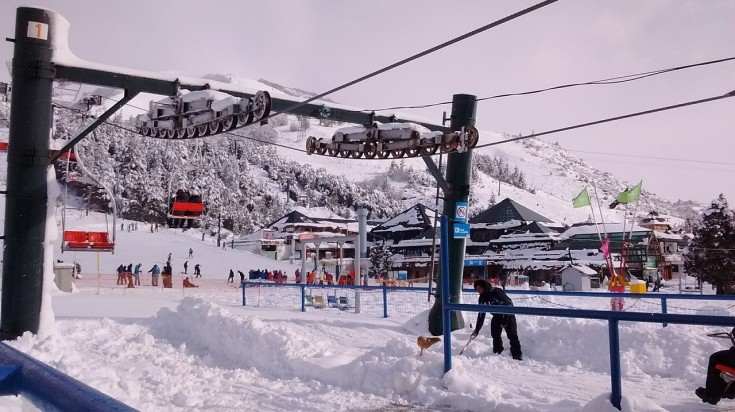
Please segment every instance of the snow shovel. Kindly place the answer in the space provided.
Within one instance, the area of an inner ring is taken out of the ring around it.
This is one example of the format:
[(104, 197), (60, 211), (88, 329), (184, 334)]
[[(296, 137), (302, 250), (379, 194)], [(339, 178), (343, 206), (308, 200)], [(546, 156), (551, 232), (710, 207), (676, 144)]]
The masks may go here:
[(468, 341), (459, 353), (459, 355), (463, 355), (462, 354), (472, 341), (473, 340), (478, 336), (476, 335), (471, 335)]

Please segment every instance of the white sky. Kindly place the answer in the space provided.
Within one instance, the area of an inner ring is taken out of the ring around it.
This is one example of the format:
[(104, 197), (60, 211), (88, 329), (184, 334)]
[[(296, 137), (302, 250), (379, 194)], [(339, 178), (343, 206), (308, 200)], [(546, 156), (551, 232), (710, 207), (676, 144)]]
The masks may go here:
[[(35, 0), (33, 4), (58, 11), (71, 22), (70, 47), (81, 59), (150, 71), (169, 71), (194, 76), (215, 72), (271, 80), (286, 85), (322, 92), (536, 3), (528, 1), (468, 1), (453, 6), (441, 1), (314, 1), (292, 2), (222, 1), (213, 6), (200, 1), (116, 2)], [(735, 1), (600, 1), (564, 0), (331, 96), (342, 103), (368, 109), (449, 101), (453, 93), (470, 93), (480, 97), (655, 70), (735, 55)], [(605, 153), (609, 155), (574, 152), (595, 166), (631, 182), (644, 181), (644, 187), (672, 200), (683, 198), (707, 202), (723, 191), (733, 201), (735, 135), (734, 98), (550, 136), (569, 150)], [(478, 128), (501, 132), (529, 134), (633, 112), (720, 95), (735, 89), (735, 63), (730, 62), (618, 85), (587, 87), (478, 103)], [(15, 0), (0, 4), (0, 24), (6, 37), (13, 37)], [(706, 161), (701, 163), (612, 156), (608, 153)], [(415, 112), (439, 122), (445, 106)], [(12, 57), (12, 44), (4, 42), (0, 49), (4, 61)], [(0, 82), (10, 79), (5, 70), (0, 70)]]

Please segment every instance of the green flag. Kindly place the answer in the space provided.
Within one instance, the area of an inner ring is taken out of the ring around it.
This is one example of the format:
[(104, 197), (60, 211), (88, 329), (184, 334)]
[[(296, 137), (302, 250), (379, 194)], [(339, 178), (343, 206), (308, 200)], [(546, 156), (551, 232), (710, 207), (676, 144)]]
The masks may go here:
[(572, 200), (573, 206), (575, 208), (577, 208), (590, 205), (590, 198), (586, 187)]
[(624, 204), (637, 202), (640, 196), (641, 191), (642, 181), (632, 188), (624, 191), (618, 194), (616, 198), (617, 201)]

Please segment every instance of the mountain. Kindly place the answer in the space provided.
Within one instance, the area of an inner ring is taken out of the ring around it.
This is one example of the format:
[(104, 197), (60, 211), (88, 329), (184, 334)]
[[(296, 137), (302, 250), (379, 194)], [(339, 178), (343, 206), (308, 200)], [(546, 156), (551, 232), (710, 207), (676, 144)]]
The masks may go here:
[[(169, 189), (182, 187), (202, 192), (210, 212), (203, 222), (205, 226), (217, 225), (221, 216), (225, 227), (239, 233), (249, 233), (287, 213), (296, 204), (309, 207), (323, 206), (344, 217), (353, 216), (355, 203), (366, 204), (371, 210), (371, 219), (388, 218), (418, 203), (435, 206), (436, 183), (421, 159), (349, 159), (306, 154), (304, 149), (307, 136), (329, 139), (341, 125), (324, 126), (315, 118), (305, 122), (293, 116), (276, 116), (268, 125), (243, 129), (196, 141), (171, 141), (145, 138), (112, 125), (104, 125), (77, 146), (88, 169), (112, 188), (122, 217), (162, 221)], [(619, 192), (638, 183), (623, 181), (606, 172), (599, 171), (559, 146), (536, 139), (527, 139), (474, 150), (470, 217), (507, 197), (561, 224), (585, 221), (591, 218), (589, 207), (574, 209), (570, 201), (586, 186), (594, 200), (595, 186), (600, 197), (605, 222), (622, 221), (624, 211), (606, 208)], [(682, 226), (686, 218), (694, 216), (699, 206), (692, 202), (671, 203), (646, 190), (645, 182), (636, 214), (641, 216), (653, 211), (678, 218)], [(208, 79), (304, 98), (312, 93), (263, 80), (257, 81), (229, 75), (206, 75)], [(54, 136), (58, 145), (74, 135), (80, 124), (75, 111), (58, 109)], [(507, 139), (510, 135), (480, 130), (480, 145)], [(113, 123), (132, 129), (129, 114), (115, 118)], [(107, 92), (102, 107), (91, 108), (98, 111), (110, 106), (115, 98)], [(135, 101), (129, 105), (140, 113), (148, 101)], [(161, 99), (147, 94), (137, 99)]]

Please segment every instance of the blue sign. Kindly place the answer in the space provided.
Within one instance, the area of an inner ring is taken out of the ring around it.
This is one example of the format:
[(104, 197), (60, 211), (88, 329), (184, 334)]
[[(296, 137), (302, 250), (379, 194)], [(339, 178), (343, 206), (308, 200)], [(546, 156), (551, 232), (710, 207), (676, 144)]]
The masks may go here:
[(465, 260), (464, 262), (464, 266), (467, 267), (481, 266), (485, 266), (486, 262), (486, 261), (483, 260), (472, 259), (468, 260)]
[(456, 202), (455, 213), (454, 219), (455, 223), (467, 223), (468, 209), (468, 202)]
[(470, 225), (465, 223), (461, 224), (459, 223), (455, 223), (454, 226), (453, 236), (455, 239), (464, 238), (469, 238), (470, 236)]

